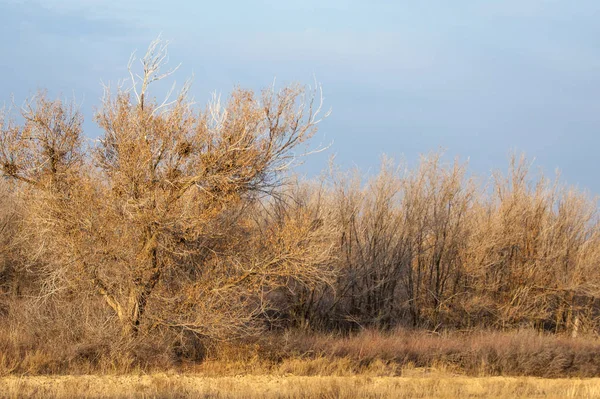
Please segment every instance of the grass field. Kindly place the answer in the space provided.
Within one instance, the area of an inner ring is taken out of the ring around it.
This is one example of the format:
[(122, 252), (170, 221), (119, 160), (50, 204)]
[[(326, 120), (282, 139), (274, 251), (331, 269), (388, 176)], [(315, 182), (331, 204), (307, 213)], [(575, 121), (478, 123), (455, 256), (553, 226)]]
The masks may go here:
[(308, 376), (256, 376), (206, 377), (188, 374), (166, 374), (110, 376), (43, 376), (25, 377), (11, 376), (0, 379), (0, 398), (7, 398), (216, 398), (392, 398), (600, 398), (600, 379), (545, 379), (529, 377), (469, 377), (414, 370), (401, 377), (378, 377), (356, 376), (336, 377)]

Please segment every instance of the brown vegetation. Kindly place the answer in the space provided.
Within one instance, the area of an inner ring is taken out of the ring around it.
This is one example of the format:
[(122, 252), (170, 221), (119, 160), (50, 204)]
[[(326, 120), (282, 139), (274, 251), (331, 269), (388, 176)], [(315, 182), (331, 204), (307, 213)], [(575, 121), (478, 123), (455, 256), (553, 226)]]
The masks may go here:
[(122, 398), (233, 398), (289, 399), (312, 398), (371, 398), (375, 399), (432, 398), (550, 398), (558, 399), (577, 398), (600, 398), (600, 380), (549, 380), (530, 378), (498, 377), (474, 379), (434, 373), (429, 375), (400, 378), (378, 377), (241, 377), (229, 377), (209, 378), (193, 376), (159, 374), (140, 376), (79, 376), (29, 377), (25, 378), (13, 377), (0, 380), (0, 398), (93, 398), (113, 399)]
[(425, 368), (441, 364), (473, 374), (591, 377), (599, 374), (597, 335), (600, 327), (600, 228), (596, 202), (587, 195), (540, 176), (532, 176), (525, 158), (513, 157), (507, 174), (495, 173), (487, 183), (474, 179), (460, 161), (448, 164), (437, 154), (424, 157), (415, 169), (385, 159), (378, 175), (363, 182), (359, 173), (345, 173), (334, 168), (319, 181), (298, 181), (291, 171), (302, 145), (315, 133), (322, 104), (320, 92), (293, 85), (276, 92), (272, 87), (259, 95), (237, 88), (223, 104), (215, 97), (204, 110), (195, 110), (185, 85), (174, 100), (157, 101), (149, 92), (155, 81), (167, 78), (173, 71), (164, 72), (167, 45), (157, 40), (142, 59), (142, 75), (136, 75), (131, 61), (132, 87), (108, 88), (95, 118), (103, 133), (96, 142), (87, 145), (81, 115), (74, 105), (39, 94), (21, 108), (19, 116), (5, 111), (0, 123), (0, 373), (110, 372), (181, 367), (226, 359), (231, 352), (246, 359), (249, 355), (273, 373), (295, 360), (326, 374), (343, 366), (357, 373), (379, 361), (392, 375), (410, 364)]

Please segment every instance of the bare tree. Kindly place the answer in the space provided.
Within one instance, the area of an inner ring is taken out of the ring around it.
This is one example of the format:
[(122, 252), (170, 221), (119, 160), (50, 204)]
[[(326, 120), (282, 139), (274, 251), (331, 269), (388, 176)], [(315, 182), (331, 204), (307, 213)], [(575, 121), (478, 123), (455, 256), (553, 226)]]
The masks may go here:
[[(249, 90), (235, 89), (224, 105), (215, 97), (204, 111), (195, 111), (186, 84), (174, 99), (157, 102), (149, 93), (152, 84), (169, 76), (175, 70), (163, 71), (167, 60), (167, 43), (157, 39), (141, 60), (142, 72), (136, 75), (133, 56), (129, 64), (132, 80), (131, 88), (106, 89), (102, 105), (95, 118), (103, 133), (97, 145), (88, 149), (83, 146), (82, 117), (73, 106), (39, 96), (23, 107), (24, 124), (19, 125), (6, 118), (0, 135), (0, 164), (3, 175), (14, 179), (29, 187), (29, 229), (40, 255), (51, 254), (47, 272), (58, 290), (62, 286), (88, 287), (100, 295), (118, 317), (125, 336), (136, 335), (145, 321), (148, 326), (178, 326), (211, 336), (208, 326), (228, 323), (232, 327), (210, 330), (216, 334), (231, 333), (249, 323), (250, 294), (256, 295), (271, 284), (280, 284), (291, 275), (307, 284), (323, 280), (315, 264), (328, 256), (328, 246), (314, 246), (318, 240), (310, 230), (298, 230), (299, 237), (287, 237), (285, 228), (271, 233), (280, 235), (269, 249), (251, 256), (241, 254), (242, 247), (231, 243), (248, 243), (254, 233), (244, 211), (269, 194), (282, 183), (283, 173), (297, 160), (297, 148), (313, 135), (320, 120), (322, 98), (318, 87), (309, 92), (302, 86), (290, 86), (278, 91), (269, 87), (259, 97)], [(239, 288), (237, 305), (232, 292)]]

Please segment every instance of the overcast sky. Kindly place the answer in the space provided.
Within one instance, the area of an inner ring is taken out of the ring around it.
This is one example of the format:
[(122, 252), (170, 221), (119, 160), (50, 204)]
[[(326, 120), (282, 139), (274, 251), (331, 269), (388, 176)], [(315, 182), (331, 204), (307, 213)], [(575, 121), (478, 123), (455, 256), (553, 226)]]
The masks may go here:
[(39, 88), (47, 88), (52, 95), (75, 96), (83, 105), (88, 136), (99, 134), (90, 117), (101, 96), (101, 81), (114, 82), (127, 76), (126, 65), (132, 50), (143, 51), (159, 33), (171, 41), (171, 61), (184, 63), (175, 78), (180, 82), (195, 74), (193, 94), (201, 104), (215, 91), (225, 94), (236, 85), (258, 89), (274, 81), (311, 83), (314, 75), (323, 84), (326, 104), (334, 112), (322, 125), (314, 144), (334, 142), (328, 152), (308, 158), (302, 170), (314, 175), (326, 166), (327, 157), (334, 153), (341, 166), (375, 170), (383, 153), (414, 162), (420, 154), (444, 148), (449, 159), (455, 156), (470, 160), (471, 170), (483, 176), (495, 169), (505, 170), (510, 151), (523, 151), (548, 174), (560, 168), (563, 181), (600, 194), (600, 23), (600, 1), (502, 0), (373, 1), (310, 0), (168, 1), (147, 0), (113, 1), (95, 0), (0, 0), (0, 101), (9, 101), (12, 93), (18, 103)]

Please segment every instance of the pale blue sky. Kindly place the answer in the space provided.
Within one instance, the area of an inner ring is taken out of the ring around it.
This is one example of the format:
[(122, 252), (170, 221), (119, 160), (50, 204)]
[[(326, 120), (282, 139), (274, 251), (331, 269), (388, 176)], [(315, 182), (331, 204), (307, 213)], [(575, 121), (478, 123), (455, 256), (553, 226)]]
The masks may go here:
[(83, 103), (89, 135), (98, 134), (90, 118), (101, 97), (101, 80), (106, 82), (128, 77), (125, 67), (132, 49), (142, 51), (160, 31), (171, 43), (171, 60), (184, 63), (175, 79), (182, 81), (193, 72), (195, 76), (193, 94), (202, 104), (212, 91), (227, 93), (235, 84), (257, 89), (271, 83), (275, 76), (280, 83), (295, 81), (311, 83), (314, 74), (323, 85), (327, 105), (334, 111), (323, 124), (314, 144), (334, 142), (328, 152), (308, 158), (302, 170), (314, 175), (326, 166), (327, 156), (334, 154), (343, 167), (377, 168), (382, 153), (413, 161), (421, 154), (445, 147), (448, 157), (470, 158), (471, 171), (486, 176), (493, 169), (506, 169), (509, 151), (523, 151), (548, 173), (560, 167), (564, 181), (600, 194), (600, 156), (600, 0), (559, 1), (543, 0), (365, 1), (341, 0), (188, 1), (0, 0), (0, 101), (8, 101), (12, 92), (18, 102), (39, 88), (47, 88), (53, 94), (73, 95)]

